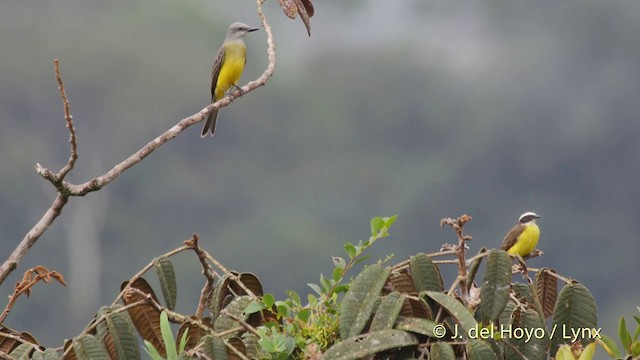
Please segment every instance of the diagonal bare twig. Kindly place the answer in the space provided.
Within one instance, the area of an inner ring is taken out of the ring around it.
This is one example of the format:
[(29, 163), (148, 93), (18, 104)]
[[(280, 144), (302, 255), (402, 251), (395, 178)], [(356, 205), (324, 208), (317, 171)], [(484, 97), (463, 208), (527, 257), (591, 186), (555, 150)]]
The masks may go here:
[(145, 145), (139, 150), (104, 174), (81, 184), (74, 184), (64, 181), (64, 177), (72, 170), (78, 156), (77, 147), (77, 139), (68, 101), (59, 70), (59, 60), (55, 60), (56, 77), (63, 102), (66, 123), (70, 133), (71, 154), (66, 164), (59, 172), (55, 173), (39, 164), (36, 164), (36, 172), (49, 181), (56, 187), (58, 194), (49, 208), (38, 222), (27, 233), (9, 256), (0, 267), (0, 285), (4, 282), (11, 272), (15, 270), (22, 258), (59, 215), (71, 196), (83, 196), (91, 192), (99, 190), (112, 182), (125, 171), (137, 164), (161, 146), (178, 135), (187, 128), (204, 120), (211, 111), (226, 106), (239, 96), (252, 91), (259, 87), (264, 86), (275, 70), (276, 61), (273, 34), (262, 9), (262, 0), (257, 0), (257, 12), (263, 27), (267, 35), (267, 52), (269, 63), (262, 75), (257, 79), (248, 83), (242, 88), (209, 105), (195, 114), (181, 120), (167, 131)]

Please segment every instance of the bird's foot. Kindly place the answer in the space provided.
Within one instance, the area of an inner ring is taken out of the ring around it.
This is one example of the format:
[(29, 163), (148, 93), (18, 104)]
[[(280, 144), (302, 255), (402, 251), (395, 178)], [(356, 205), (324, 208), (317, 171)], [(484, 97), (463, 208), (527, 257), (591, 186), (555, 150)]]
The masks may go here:
[(238, 91), (239, 93), (239, 95), (237, 96), (241, 97), (246, 93), (243, 89), (235, 84), (232, 84), (232, 86), (234, 90), (234, 91)]

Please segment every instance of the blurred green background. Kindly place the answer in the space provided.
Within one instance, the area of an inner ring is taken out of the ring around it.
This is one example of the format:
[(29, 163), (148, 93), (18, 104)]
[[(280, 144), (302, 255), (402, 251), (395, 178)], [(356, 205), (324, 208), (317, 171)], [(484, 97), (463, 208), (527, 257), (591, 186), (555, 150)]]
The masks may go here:
[[(24, 270), (39, 264), (63, 273), (70, 287), (37, 285), (30, 299), (20, 299), (5, 323), (11, 327), (30, 331), (47, 346), (57, 346), (81, 331), (102, 304), (110, 303), (124, 281), (156, 256), (178, 246), (194, 232), (200, 234), (202, 245), (229, 268), (257, 273), (268, 291), (282, 299), (285, 290), (310, 291), (305, 284), (332, 270), (330, 255), (342, 255), (342, 244), (368, 238), (370, 217), (399, 215), (389, 238), (374, 245), (374, 259), (393, 252), (397, 262), (418, 251), (431, 252), (456, 239), (450, 229), (439, 229), (439, 219), (467, 213), (475, 218), (465, 229), (473, 238), (470, 251), (499, 246), (505, 233), (525, 210), (542, 214), (540, 248), (546, 255), (529, 261), (530, 267), (554, 267), (561, 274), (580, 280), (596, 296), (600, 322), (612, 336), (619, 315), (633, 315), (640, 295), (637, 271), (640, 225), (640, 70), (640, 2), (629, 0), (591, 1), (383, 1), (317, 2), (309, 39), (300, 20), (285, 19), (275, 0), (264, 5), (275, 34), (278, 63), (274, 77), (264, 86), (221, 110), (215, 139), (200, 139), (200, 124), (189, 129), (103, 190), (72, 200), (0, 290), (5, 297)], [(0, 254), (3, 261), (51, 203), (55, 189), (33, 171), (35, 162), (58, 171), (68, 157), (68, 138), (51, 60), (59, 58), (79, 138), (79, 161), (67, 180), (78, 183), (100, 175), (185, 117), (208, 105), (210, 67), (228, 25), (235, 20), (259, 26), (253, 1), (222, 0), (156, 1), (25, 0), (3, 3), (0, 12)], [(194, 312), (203, 278), (192, 254), (175, 258), (179, 279), (178, 311)], [(241, 84), (258, 77), (267, 65), (265, 35), (263, 30), (248, 37), (249, 59)]]

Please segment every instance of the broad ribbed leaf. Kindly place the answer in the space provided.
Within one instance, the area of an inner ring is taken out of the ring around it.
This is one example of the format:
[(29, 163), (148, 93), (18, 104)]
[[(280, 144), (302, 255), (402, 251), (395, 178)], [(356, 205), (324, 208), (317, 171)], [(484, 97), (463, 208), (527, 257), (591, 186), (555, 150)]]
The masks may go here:
[[(479, 257), (475, 259), (474, 259), (470, 265), (469, 266), (468, 265), (466, 282), (468, 286), (471, 286), (474, 280), (480, 265), (484, 257)], [(478, 253), (478, 255), (485, 253), (487, 250), (486, 248), (482, 248)]]
[(486, 325), (490, 323), (495, 323), (502, 312), (508, 301), (511, 282), (511, 260), (509, 255), (503, 250), (492, 250), (487, 257), (486, 266), (483, 282), (481, 289), (481, 302), (480, 307), (482, 323)]
[(395, 329), (407, 331), (433, 337), (433, 330), (438, 324), (430, 320), (422, 319), (421, 318), (405, 317), (398, 317), (394, 326)]
[(513, 301), (509, 301), (503, 310), (499, 318), (499, 324), (504, 326), (513, 324), (514, 320), (514, 316), (518, 317), (516, 323), (519, 322), (519, 312), (518, 314), (514, 314), (514, 310), (516, 309), (516, 305)]
[(597, 328), (597, 318), (595, 301), (592, 295), (587, 288), (576, 282), (577, 283), (568, 284), (563, 287), (559, 295), (554, 309), (551, 348), (551, 354), (557, 352), (558, 346), (563, 343), (571, 344), (571, 339), (563, 339), (563, 334), (571, 334), (572, 330), (579, 333), (578, 339), (584, 346), (594, 340), (588, 336), (582, 336), (583, 329)]
[(371, 332), (362, 336), (352, 337), (337, 343), (328, 349), (321, 358), (325, 360), (353, 360), (362, 359), (386, 350), (400, 348), (408, 346), (414, 346), (418, 344), (418, 339), (413, 335), (407, 332), (400, 330), (395, 330), (391, 329), (381, 331)]
[[(243, 295), (235, 298), (229, 305), (225, 307), (226, 312), (228, 312), (232, 315), (239, 319), (243, 320), (247, 320), (248, 315), (244, 313), (245, 308), (253, 301), (253, 298), (247, 295)], [(227, 315), (222, 312), (215, 321), (214, 324), (214, 330), (219, 333), (239, 326), (238, 322), (233, 319)], [(234, 336), (234, 334), (229, 334), (225, 337), (228, 338)]]
[(7, 328), (3, 327), (0, 327), (0, 351), (3, 353), (8, 354), (20, 344), (17, 340), (11, 338), (5, 337), (2, 335), (3, 333), (16, 335), (18, 335)]
[(378, 306), (370, 327), (371, 332), (380, 330), (391, 329), (393, 326), (402, 308), (405, 298), (403, 295), (398, 292), (393, 292), (383, 298), (379, 306)]
[(397, 291), (404, 294), (414, 295), (418, 293), (411, 277), (409, 274), (402, 272), (391, 272), (388, 279), (389, 283), (391, 283), (393, 290)]
[(212, 359), (219, 360), (228, 360), (227, 353), (227, 348), (223, 341), (224, 340), (219, 337), (213, 337), (211, 340), (212, 347), (213, 351), (213, 355)]
[(555, 270), (546, 268), (542, 268), (536, 274), (534, 283), (535, 285), (536, 293), (542, 307), (544, 317), (547, 318), (553, 314), (554, 307), (557, 300), (558, 293), (557, 292), (557, 278), (550, 274), (549, 272), (555, 273)]
[(480, 340), (472, 339), (468, 341), (466, 346), (467, 356), (469, 360), (498, 360), (496, 355), (491, 348), (489, 344)]
[(245, 346), (246, 354), (249, 359), (253, 359), (258, 358), (259, 344), (258, 345), (259, 337), (253, 334), (249, 333), (242, 334), (242, 340)]
[[(255, 296), (261, 297), (264, 295), (263, 290), (261, 283), (258, 278), (254, 274), (250, 273), (242, 273), (239, 275), (239, 279)], [(234, 288), (237, 294), (242, 294), (247, 295), (244, 289), (240, 290), (240, 286), (234, 282), (234, 285), (238, 287)]]
[(428, 291), (425, 294), (436, 301), (448, 311), (456, 320), (462, 329), (464, 334), (467, 334), (470, 329), (475, 327), (477, 323), (471, 312), (461, 303), (458, 300), (451, 296), (437, 292)]
[(118, 359), (125, 359), (130, 360), (140, 359), (140, 355), (139, 348), (134, 328), (131, 320), (127, 312), (113, 312), (107, 316), (106, 321), (110, 337), (113, 341), (115, 348), (115, 353)]
[(32, 360), (57, 360), (59, 359), (59, 355), (55, 348), (48, 348), (43, 351), (45, 352), (34, 352), (32, 356)]
[(342, 300), (341, 305), (339, 319), (339, 329), (340, 335), (343, 340), (359, 334), (365, 327), (372, 313), (375, 302), (387, 279), (390, 271), (377, 264), (375, 264), (366, 268), (356, 277)]
[(161, 256), (155, 259), (154, 264), (165, 302), (167, 308), (171, 310), (175, 309), (177, 298), (177, 287), (176, 278), (173, 265), (169, 258), (165, 256)]
[[(433, 263), (432, 259), (423, 253), (419, 253), (410, 258), (410, 268), (411, 274), (417, 293), (421, 293), (427, 291), (442, 292), (444, 288), (441, 274), (437, 266)], [(435, 303), (428, 299), (427, 303), (428, 303), (432, 313), (437, 313), (438, 309)]]
[(432, 320), (434, 317), (428, 302), (432, 302), (436, 304), (433, 300), (425, 296), (423, 297), (419, 297), (419, 300), (412, 298), (406, 298), (401, 312), (403, 316), (415, 317)]
[(76, 355), (77, 359), (82, 360), (109, 360), (109, 357), (106, 351), (102, 345), (94, 336), (85, 334), (77, 338), (73, 343), (73, 348)]
[(511, 285), (511, 289), (512, 289), (516, 296), (520, 301), (525, 303), (532, 304), (534, 303), (533, 298), (533, 296), (531, 290), (528, 285), (516, 282)]
[(213, 359), (218, 359), (215, 357), (214, 340), (213, 342), (214, 337), (211, 335), (206, 335), (200, 340), (203, 345), (202, 349), (204, 353), (208, 358)]
[[(515, 359), (520, 358), (519, 353), (523, 354), (528, 360), (545, 360), (547, 357), (547, 352), (549, 344), (549, 337), (546, 331), (546, 325), (536, 311), (532, 309), (528, 309), (520, 312), (520, 316), (519, 323), (515, 323), (509, 327), (503, 327), (501, 333), (503, 340), (508, 341), (513, 347), (509, 346), (505, 346), (505, 354), (507, 359)], [(519, 349), (515, 352), (514, 347)], [(510, 330), (509, 333), (504, 331)]]
[[(162, 357), (166, 356), (166, 352), (162, 338), (160, 327), (160, 312), (150, 305), (144, 304), (127, 309), (130, 317), (139, 334), (144, 340), (149, 341)], [(143, 278), (139, 278), (129, 287), (137, 289), (143, 293), (148, 294), (157, 302), (157, 297), (148, 283)], [(123, 301), (125, 305), (133, 303), (146, 298), (146, 297), (130, 289), (123, 295)], [(120, 288), (125, 289), (127, 282), (124, 282)]]
[(16, 360), (29, 360), (31, 352), (34, 350), (34, 346), (30, 344), (24, 343), (23, 343), (18, 346), (12, 351), (10, 353), (11, 357)]
[(436, 342), (431, 344), (429, 355), (429, 360), (456, 360), (455, 354), (452, 346), (445, 342)]
[(210, 312), (213, 319), (217, 318), (221, 309), (222, 309), (237, 295), (247, 295), (247, 292), (241, 287), (238, 284), (234, 278), (236, 277), (255, 295), (259, 297), (263, 295), (263, 288), (258, 278), (254, 275), (250, 273), (244, 273), (240, 274), (233, 272), (230, 274), (225, 274), (215, 285), (208, 302)]

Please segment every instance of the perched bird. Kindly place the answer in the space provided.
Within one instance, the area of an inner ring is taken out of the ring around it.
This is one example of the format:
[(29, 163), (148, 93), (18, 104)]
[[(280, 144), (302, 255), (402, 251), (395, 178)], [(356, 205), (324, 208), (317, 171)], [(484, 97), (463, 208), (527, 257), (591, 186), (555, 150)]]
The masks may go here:
[[(246, 62), (246, 46), (243, 39), (248, 33), (259, 30), (258, 29), (239, 22), (230, 25), (227, 32), (225, 40), (217, 53), (216, 59), (212, 67), (211, 91), (212, 99), (212, 103), (223, 98), (230, 88), (235, 87), (241, 76)], [(201, 133), (201, 137), (205, 137), (209, 133), (212, 137), (214, 133), (218, 111), (217, 109), (212, 111), (209, 115)]]
[(535, 248), (539, 239), (540, 230), (535, 221), (541, 217), (533, 212), (526, 212), (520, 216), (518, 223), (507, 233), (503, 240), (501, 249), (512, 255), (519, 255), (523, 257), (531, 253)]

